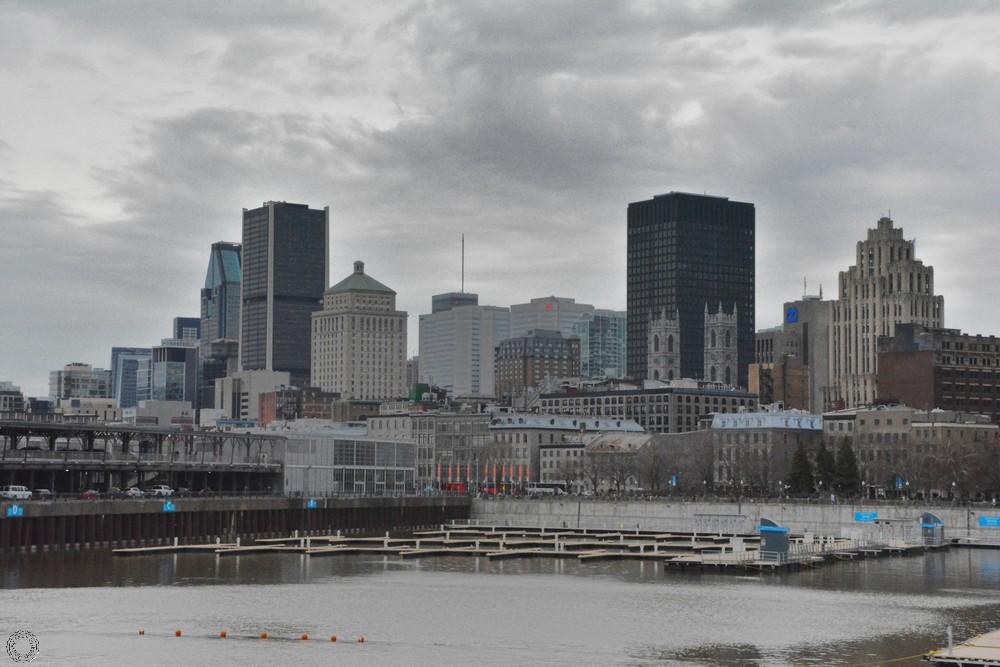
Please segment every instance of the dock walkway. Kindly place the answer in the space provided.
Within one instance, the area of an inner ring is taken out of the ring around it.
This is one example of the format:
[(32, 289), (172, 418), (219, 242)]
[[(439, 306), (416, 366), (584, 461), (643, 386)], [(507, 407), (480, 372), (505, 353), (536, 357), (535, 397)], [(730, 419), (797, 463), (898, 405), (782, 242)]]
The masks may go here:
[(458, 556), (486, 557), (491, 560), (518, 558), (543, 558), (576, 559), (579, 563), (606, 560), (629, 560), (661, 563), (667, 568), (731, 571), (773, 571), (807, 568), (830, 562), (922, 552), (926, 547), (907, 543), (875, 544), (841, 538), (817, 538), (793, 536), (787, 553), (762, 552), (759, 534), (722, 535), (681, 532), (572, 529), (551, 530), (518, 526), (472, 526), (451, 524), (402, 536), (383, 535), (363, 537), (334, 534), (261, 539), (252, 544), (211, 544), (146, 547), (114, 550), (117, 556), (189, 552), (212, 553), (221, 556), (296, 554), (301, 556), (380, 555), (407, 559)]
[(930, 652), (923, 658), (934, 665), (958, 667), (977, 667), (1000, 666), (1000, 629), (977, 636), (959, 645)]

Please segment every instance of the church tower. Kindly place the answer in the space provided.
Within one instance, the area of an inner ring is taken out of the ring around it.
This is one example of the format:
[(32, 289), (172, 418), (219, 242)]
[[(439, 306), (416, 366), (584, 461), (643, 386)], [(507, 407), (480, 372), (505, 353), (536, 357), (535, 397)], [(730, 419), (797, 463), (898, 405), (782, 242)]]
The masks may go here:
[(680, 322), (679, 311), (675, 311), (672, 318), (668, 319), (665, 308), (658, 319), (651, 315), (650, 320), (648, 337), (647, 370), (647, 379), (667, 381), (681, 378), (680, 363)]
[(733, 386), (738, 382), (737, 351), (738, 311), (735, 303), (731, 314), (726, 314), (720, 301), (717, 313), (710, 313), (706, 302), (704, 320), (704, 380)]

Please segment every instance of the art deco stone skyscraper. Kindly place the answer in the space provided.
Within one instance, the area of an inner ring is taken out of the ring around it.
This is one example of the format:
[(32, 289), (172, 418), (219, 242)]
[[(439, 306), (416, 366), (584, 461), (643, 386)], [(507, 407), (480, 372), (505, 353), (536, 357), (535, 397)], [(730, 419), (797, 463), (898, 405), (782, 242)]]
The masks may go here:
[(833, 305), (830, 341), (830, 394), (827, 405), (849, 407), (870, 404), (876, 399), (877, 337), (894, 336), (896, 325), (912, 323), (934, 328), (942, 327), (944, 320), (944, 298), (933, 294), (933, 268), (916, 259), (914, 241), (904, 239), (902, 229), (894, 226), (891, 218), (883, 217), (878, 220), (876, 228), (868, 230), (867, 239), (856, 244), (856, 264), (839, 274), (838, 299)]

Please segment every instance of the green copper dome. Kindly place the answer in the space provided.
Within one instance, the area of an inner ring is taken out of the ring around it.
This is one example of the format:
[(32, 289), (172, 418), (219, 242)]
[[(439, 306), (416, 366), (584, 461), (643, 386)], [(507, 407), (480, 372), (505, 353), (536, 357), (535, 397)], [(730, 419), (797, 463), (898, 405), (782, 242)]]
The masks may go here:
[(349, 276), (327, 290), (327, 293), (338, 293), (362, 291), (383, 293), (396, 295), (395, 291), (364, 273), (364, 263), (361, 261), (354, 261), (354, 272)]

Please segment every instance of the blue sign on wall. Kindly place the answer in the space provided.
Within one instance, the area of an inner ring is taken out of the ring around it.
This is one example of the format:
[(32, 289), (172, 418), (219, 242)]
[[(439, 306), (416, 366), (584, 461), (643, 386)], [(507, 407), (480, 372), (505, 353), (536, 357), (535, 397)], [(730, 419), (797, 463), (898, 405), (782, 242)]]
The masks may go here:
[(671, 478), (671, 486), (676, 487), (677, 485), (677, 476), (675, 473)]
[(16, 504), (8, 506), (6, 512), (6, 516), (9, 518), (20, 517), (24, 515), (24, 508)]
[(895, 486), (897, 490), (902, 490), (904, 487), (904, 481), (901, 477), (897, 477), (896, 480)]
[(162, 508), (163, 512), (175, 512), (175, 506), (174, 502), (168, 500), (163, 503)]
[(773, 533), (788, 533), (789, 529), (785, 527), (777, 526), (760, 525), (758, 530), (762, 533), (766, 532)]
[(791, 306), (786, 309), (785, 314), (785, 323), (789, 324), (798, 323), (798, 312), (797, 307)]
[(317, 508), (317, 501), (314, 499), (309, 499), (306, 505), (307, 509), (313, 509)]
[(873, 522), (878, 518), (878, 513), (873, 511), (867, 512), (860, 511), (856, 511), (854, 515), (854, 520), (857, 522)]
[(983, 516), (981, 515), (978, 522), (980, 527), (1000, 528), (1000, 516)]

